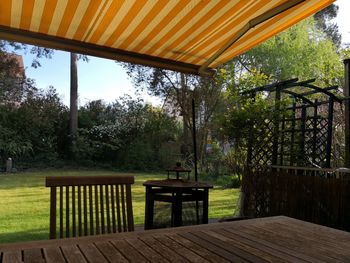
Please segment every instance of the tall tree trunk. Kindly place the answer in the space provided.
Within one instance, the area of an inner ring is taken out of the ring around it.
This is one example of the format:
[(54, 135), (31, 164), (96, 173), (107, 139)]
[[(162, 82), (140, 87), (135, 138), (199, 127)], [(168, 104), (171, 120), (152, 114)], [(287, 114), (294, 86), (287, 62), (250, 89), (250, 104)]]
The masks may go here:
[(182, 109), (183, 125), (183, 143), (181, 147), (181, 155), (182, 153), (184, 160), (185, 158), (187, 163), (190, 160), (187, 160), (192, 151), (190, 147), (191, 143), (190, 136), (190, 132), (191, 132), (189, 128), (190, 124), (190, 111), (188, 107), (189, 104), (187, 100), (188, 100), (187, 95), (187, 87), (185, 78), (185, 74), (181, 73), (180, 77), (181, 85), (181, 102), (180, 104)]
[(78, 125), (78, 102), (77, 104), (78, 96), (78, 88), (77, 65), (77, 54), (73, 53), (71, 53), (70, 68), (70, 102), (69, 125), (70, 143), (69, 147), (70, 157), (72, 160), (76, 159), (76, 140)]
[(77, 54), (73, 53), (69, 53), (71, 54), (70, 59), (70, 111), (70, 123), (69, 121), (70, 134), (73, 138), (75, 134), (76, 135), (78, 127), (78, 106), (77, 102), (78, 98), (78, 86), (77, 65)]

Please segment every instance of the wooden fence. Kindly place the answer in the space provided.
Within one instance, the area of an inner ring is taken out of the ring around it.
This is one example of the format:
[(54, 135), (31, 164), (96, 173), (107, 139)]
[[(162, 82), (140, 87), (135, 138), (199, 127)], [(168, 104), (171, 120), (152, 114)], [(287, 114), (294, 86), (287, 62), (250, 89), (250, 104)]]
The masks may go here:
[(243, 179), (242, 190), (242, 196), (243, 200), (241, 209), (244, 216), (255, 217), (259, 217), (279, 215), (284, 215), (303, 220), (336, 228), (350, 231), (350, 175), (349, 170), (323, 169), (299, 167), (292, 167), (270, 166), (268, 167), (256, 167), (247, 169)]

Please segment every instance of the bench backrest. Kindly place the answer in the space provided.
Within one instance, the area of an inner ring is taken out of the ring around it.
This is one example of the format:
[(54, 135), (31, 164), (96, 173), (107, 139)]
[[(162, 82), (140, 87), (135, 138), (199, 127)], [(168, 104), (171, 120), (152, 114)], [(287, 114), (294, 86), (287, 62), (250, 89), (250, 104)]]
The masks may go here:
[(50, 187), (50, 239), (92, 235), (110, 233), (133, 231), (134, 227), (132, 205), (131, 186), (134, 182), (134, 176), (60, 176), (58, 177), (46, 177), (46, 187)]

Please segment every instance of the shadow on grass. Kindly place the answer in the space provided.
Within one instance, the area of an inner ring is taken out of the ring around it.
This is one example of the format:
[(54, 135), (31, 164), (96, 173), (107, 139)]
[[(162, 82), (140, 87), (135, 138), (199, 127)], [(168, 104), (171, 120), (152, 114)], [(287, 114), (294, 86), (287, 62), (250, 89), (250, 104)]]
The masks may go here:
[(8, 190), (9, 189), (13, 189), (22, 187), (31, 188), (35, 188), (39, 186), (45, 186), (45, 177), (41, 176), (34, 176), (23, 174), (13, 174), (9, 175), (0, 175), (0, 189), (4, 189)]
[(3, 190), (14, 189), (24, 187), (28, 188), (33, 187), (33, 188), (45, 186), (45, 177), (49, 176), (62, 176), (60, 175), (69, 176), (84, 176), (113, 175), (120, 175), (118, 176), (127, 175), (131, 175), (135, 176), (135, 185), (142, 185), (143, 182), (147, 180), (165, 179), (165, 177), (158, 174), (134, 173), (120, 172), (104, 170), (103, 171), (95, 170), (74, 170), (70, 171), (60, 170), (49, 170), (45, 171), (32, 172), (28, 173), (24, 172), (15, 173), (11, 174), (4, 173), (0, 173), (0, 190), (5, 189)]
[(9, 243), (21, 242), (37, 240), (48, 240), (49, 238), (49, 233), (47, 228), (41, 228), (39, 229), (32, 229), (24, 231), (15, 232), (9, 233), (1, 233), (0, 238), (0, 244)]

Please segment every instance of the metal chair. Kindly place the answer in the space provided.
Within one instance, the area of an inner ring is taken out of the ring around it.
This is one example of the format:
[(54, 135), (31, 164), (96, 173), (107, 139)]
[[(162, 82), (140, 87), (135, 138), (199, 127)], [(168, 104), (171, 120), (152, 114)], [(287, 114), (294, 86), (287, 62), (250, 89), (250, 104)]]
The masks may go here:
[(46, 187), (50, 187), (50, 239), (57, 239), (57, 229), (59, 238), (70, 237), (93, 235), (110, 233), (134, 231), (134, 226), (132, 206), (131, 186), (134, 182), (134, 176), (60, 176), (58, 177), (46, 177)]

